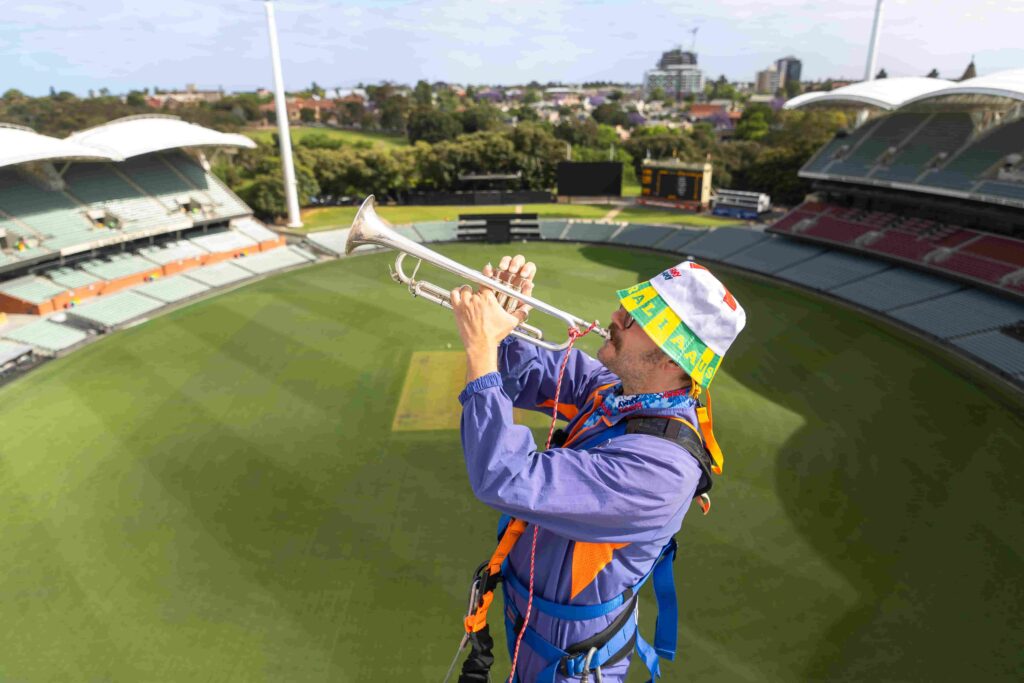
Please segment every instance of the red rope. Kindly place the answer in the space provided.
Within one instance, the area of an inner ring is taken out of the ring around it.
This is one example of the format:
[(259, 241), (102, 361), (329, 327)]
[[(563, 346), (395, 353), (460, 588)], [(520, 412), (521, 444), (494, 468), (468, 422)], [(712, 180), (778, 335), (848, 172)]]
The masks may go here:
[[(509, 679), (507, 683), (513, 683), (522, 639), (531, 616), (534, 591), (536, 544), (538, 532), (538, 527), (533, 524), (530, 558), (528, 601), (523, 623), (516, 640)], [(591, 332), (597, 326), (597, 321), (593, 321), (587, 329), (581, 332), (574, 326), (568, 329), (569, 343), (564, 354), (557, 379), (552, 419), (544, 450), (549, 450), (558, 415), (558, 410), (561, 385), (568, 359), (576, 340)]]

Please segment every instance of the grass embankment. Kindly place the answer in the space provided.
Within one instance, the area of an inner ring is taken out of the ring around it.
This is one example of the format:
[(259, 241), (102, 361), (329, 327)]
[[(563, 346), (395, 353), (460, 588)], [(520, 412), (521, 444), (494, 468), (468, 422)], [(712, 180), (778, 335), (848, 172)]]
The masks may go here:
[[(409, 146), (408, 139), (404, 136), (377, 132), (344, 130), (329, 128), (295, 126), (289, 128), (293, 144), (297, 144), (304, 137), (311, 134), (322, 134), (334, 139), (340, 140), (345, 144), (351, 145), (362, 144), (382, 145), (386, 147), (402, 147)], [(277, 132), (276, 126), (270, 128), (248, 129), (242, 132), (255, 140), (271, 143), (273, 139), (273, 134)]]
[[(459, 348), (450, 316), (390, 283), (385, 272), (393, 255), (379, 253), (281, 274), (117, 333), (0, 388), (4, 433), (0, 456), (0, 620), (9, 625), (0, 644), (0, 680), (314, 681), (441, 680), (460, 636), (469, 572), (493, 550), (496, 515), (470, 494), (457, 430), (390, 431), (413, 353)], [(1021, 554), (1024, 421), (1022, 401), (955, 358), (829, 301), (717, 268), (749, 315), (748, 326), (727, 356), (715, 383), (715, 428), (727, 458), (709, 517), (688, 514), (675, 567), (680, 595), (680, 657), (661, 664), (668, 680), (771, 681), (1017, 680), (1020, 672)], [(528, 254), (539, 264), (537, 296), (581, 316), (607, 318), (615, 291), (672, 265), (678, 257), (610, 248), (535, 243)], [(439, 250), (465, 264), (481, 264), (502, 254), (500, 246), (440, 245)], [(640, 613), (649, 638), (654, 610), (647, 588)], [(500, 606), (492, 609), (494, 640), (504, 643)], [(508, 658), (498, 644), (497, 679), (508, 671)], [(597, 340), (585, 336), (579, 345), (592, 353)], [(635, 662), (629, 681), (647, 680)]]

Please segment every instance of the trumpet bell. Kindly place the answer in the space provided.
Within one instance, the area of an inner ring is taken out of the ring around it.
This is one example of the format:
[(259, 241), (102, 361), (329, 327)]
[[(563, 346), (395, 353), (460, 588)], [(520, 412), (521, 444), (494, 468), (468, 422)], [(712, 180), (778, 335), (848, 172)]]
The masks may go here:
[(371, 194), (363, 202), (354, 219), (346, 241), (345, 254), (349, 255), (357, 247), (366, 244), (380, 244), (379, 240), (384, 231), (379, 230), (382, 226), (387, 232), (393, 232), (389, 223), (380, 217), (375, 210), (375, 197)]

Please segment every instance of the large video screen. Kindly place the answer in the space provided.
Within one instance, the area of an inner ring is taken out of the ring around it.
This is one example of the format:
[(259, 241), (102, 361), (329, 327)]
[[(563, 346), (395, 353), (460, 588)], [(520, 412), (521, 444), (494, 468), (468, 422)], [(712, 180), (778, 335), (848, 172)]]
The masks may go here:
[(557, 186), (558, 194), (562, 196), (621, 196), (622, 186), (623, 164), (619, 162), (570, 162), (566, 161), (559, 163), (557, 171)]

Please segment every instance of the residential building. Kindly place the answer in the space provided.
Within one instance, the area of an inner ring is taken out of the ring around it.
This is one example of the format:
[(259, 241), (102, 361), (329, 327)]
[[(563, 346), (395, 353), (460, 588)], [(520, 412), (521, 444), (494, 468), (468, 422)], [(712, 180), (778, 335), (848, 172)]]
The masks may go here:
[(644, 98), (650, 98), (653, 92), (659, 88), (665, 92), (667, 96), (679, 101), (689, 95), (696, 95), (703, 92), (705, 81), (703, 73), (697, 65), (697, 53), (676, 49), (663, 53), (658, 63), (658, 68), (646, 72), (644, 76)]
[(756, 92), (759, 94), (766, 94), (773, 95), (781, 87), (779, 71), (774, 64), (765, 69), (756, 73)]

